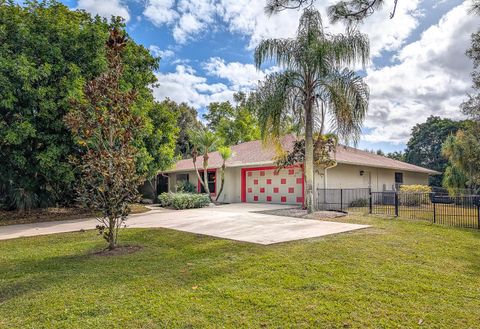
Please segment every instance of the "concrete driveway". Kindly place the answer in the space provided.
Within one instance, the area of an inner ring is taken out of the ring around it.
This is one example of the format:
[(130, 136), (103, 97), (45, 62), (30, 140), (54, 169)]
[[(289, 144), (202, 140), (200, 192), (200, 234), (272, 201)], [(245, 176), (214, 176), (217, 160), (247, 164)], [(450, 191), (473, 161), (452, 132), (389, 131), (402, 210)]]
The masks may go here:
[[(158, 208), (147, 213), (130, 216), (127, 222), (127, 227), (134, 228), (165, 228), (229, 239), (266, 245), (276, 243), (323, 236), (356, 230), (368, 227), (363, 225), (284, 217), (258, 213), (254, 211), (260, 211), (284, 208), (289, 206), (261, 204), (247, 204), (243, 203), (225, 205), (200, 209), (193, 209), (180, 211)], [(0, 240), (65, 232), (94, 229), (98, 222), (94, 219), (77, 220), (15, 225), (0, 227)]]

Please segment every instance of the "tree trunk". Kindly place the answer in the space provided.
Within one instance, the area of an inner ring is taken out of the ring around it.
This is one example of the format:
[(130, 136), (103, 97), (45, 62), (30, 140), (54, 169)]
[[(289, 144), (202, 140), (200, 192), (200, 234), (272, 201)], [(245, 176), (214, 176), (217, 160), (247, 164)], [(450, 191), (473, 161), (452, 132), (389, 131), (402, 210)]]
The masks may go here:
[(196, 165), (196, 158), (194, 155), (193, 159), (193, 163), (195, 171), (197, 178), (201, 185), (202, 186), (205, 188), (204, 185), (203, 178), (202, 178)]
[(108, 238), (109, 250), (111, 250), (115, 249), (116, 245), (115, 232), (116, 229), (115, 220), (111, 218), (109, 218)]
[(224, 180), (225, 174), (225, 160), (222, 165), (221, 172), (221, 184), (219, 192), (217, 194), (215, 201), (219, 201), (218, 200), (220, 196), (220, 195), (223, 191), (225, 179)]
[(204, 158), (203, 165), (203, 172), (204, 188), (211, 202), (213, 202), (213, 200), (209, 189), (208, 180), (208, 162), (209, 156), (208, 158), (208, 153), (205, 153), (203, 157)]
[(313, 198), (313, 187), (314, 165), (313, 142), (313, 114), (311, 97), (308, 97), (306, 101), (305, 108), (305, 161), (304, 165), (305, 185), (305, 203), (308, 213), (312, 213), (314, 211)]

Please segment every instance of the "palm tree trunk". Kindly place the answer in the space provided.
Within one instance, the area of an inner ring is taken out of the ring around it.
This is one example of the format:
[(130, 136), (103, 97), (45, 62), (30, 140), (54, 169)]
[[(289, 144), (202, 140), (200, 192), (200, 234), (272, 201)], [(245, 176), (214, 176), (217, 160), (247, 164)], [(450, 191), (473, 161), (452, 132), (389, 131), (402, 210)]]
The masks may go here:
[(220, 195), (223, 191), (225, 179), (225, 162), (224, 160), (222, 165), (221, 172), (221, 185), (218, 193), (217, 194), (215, 201), (219, 201), (218, 200), (220, 196)]
[(308, 97), (305, 106), (305, 162), (304, 166), (305, 182), (305, 203), (308, 213), (312, 213), (314, 211), (313, 198), (313, 187), (314, 165), (313, 142), (313, 111), (311, 97)]
[(208, 176), (208, 158), (209, 160), (208, 154), (206, 151), (203, 157), (204, 158), (203, 165), (203, 172), (204, 188), (211, 202), (213, 202), (213, 198), (212, 197), (209, 189)]

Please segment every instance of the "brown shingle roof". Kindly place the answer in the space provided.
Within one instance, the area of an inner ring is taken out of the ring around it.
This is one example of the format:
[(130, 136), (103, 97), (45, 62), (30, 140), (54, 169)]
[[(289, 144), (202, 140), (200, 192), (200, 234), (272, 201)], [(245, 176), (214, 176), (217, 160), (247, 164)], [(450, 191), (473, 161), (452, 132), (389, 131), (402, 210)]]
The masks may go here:
[[(338, 163), (391, 169), (432, 174), (438, 174), (438, 172), (428, 169), (378, 155), (350, 147), (339, 145), (337, 149), (336, 159)], [(272, 164), (276, 153), (274, 147), (264, 145), (261, 140), (246, 142), (231, 147), (232, 151), (232, 157), (226, 163), (226, 167), (233, 167), (253, 165)], [(179, 160), (174, 167), (166, 172), (186, 171), (194, 169), (192, 159)], [(222, 164), (222, 160), (218, 152), (209, 153), (209, 168), (220, 168)], [(295, 140), (295, 135), (289, 135), (284, 137), (282, 144), (286, 150), (291, 150)], [(198, 165), (201, 166), (201, 157), (198, 161)]]

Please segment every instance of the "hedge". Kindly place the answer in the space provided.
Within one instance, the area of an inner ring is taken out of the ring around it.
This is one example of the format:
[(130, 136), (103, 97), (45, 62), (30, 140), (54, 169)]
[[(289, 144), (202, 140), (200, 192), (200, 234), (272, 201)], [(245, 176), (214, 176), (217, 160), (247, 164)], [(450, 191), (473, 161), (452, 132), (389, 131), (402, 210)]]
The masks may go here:
[(162, 193), (159, 197), (160, 202), (162, 207), (173, 208), (178, 210), (183, 209), (201, 208), (210, 205), (210, 200), (207, 194), (180, 193), (174, 193), (168, 192), (170, 193)]
[(401, 205), (408, 206), (419, 206), (423, 204), (429, 204), (430, 202), (429, 193), (433, 192), (432, 191), (431, 187), (424, 185), (402, 185), (400, 188), (400, 194), (401, 192), (400, 201)]

